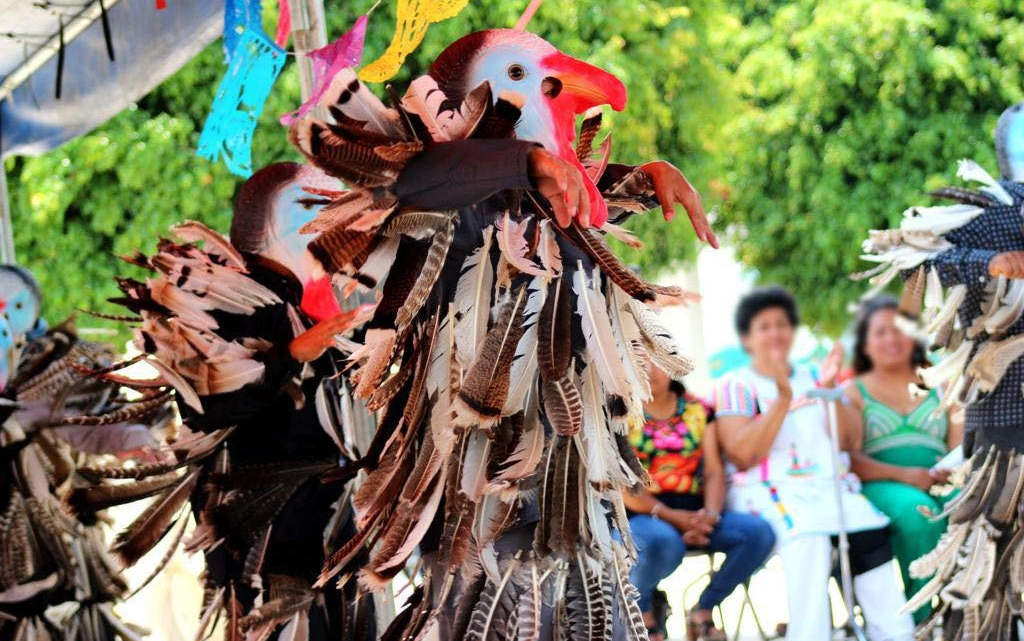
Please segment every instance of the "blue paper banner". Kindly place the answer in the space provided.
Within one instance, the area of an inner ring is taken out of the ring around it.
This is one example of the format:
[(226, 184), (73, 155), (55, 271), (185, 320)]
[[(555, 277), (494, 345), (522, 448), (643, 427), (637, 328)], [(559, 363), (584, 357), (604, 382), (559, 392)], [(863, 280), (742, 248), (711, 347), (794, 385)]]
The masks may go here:
[(262, 31), (262, 0), (225, 0), (223, 41), (226, 61), (230, 64), (240, 38), (247, 28), (257, 31)]
[(227, 72), (221, 82), (199, 140), (198, 155), (211, 160), (223, 159), (232, 173), (245, 177), (251, 176), (251, 142), (258, 118), (275, 81), (286, 62), (286, 52), (269, 39), (260, 28), (245, 27), (233, 51)]

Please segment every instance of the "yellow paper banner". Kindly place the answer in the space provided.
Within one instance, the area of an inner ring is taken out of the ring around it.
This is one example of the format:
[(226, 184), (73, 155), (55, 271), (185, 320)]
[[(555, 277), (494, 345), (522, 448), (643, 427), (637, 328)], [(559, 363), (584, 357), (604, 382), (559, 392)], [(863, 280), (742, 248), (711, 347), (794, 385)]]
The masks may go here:
[(395, 33), (387, 49), (382, 56), (362, 69), (358, 75), (362, 80), (370, 82), (383, 82), (393, 77), (397, 72), (406, 58), (422, 41), (430, 24), (436, 23), (455, 16), (468, 4), (469, 0), (398, 0), (396, 27)]

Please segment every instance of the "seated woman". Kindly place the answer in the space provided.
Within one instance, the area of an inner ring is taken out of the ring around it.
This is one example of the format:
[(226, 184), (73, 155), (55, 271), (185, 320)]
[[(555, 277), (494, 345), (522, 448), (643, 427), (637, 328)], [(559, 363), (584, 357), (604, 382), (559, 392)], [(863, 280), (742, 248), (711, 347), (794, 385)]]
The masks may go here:
[(786, 641), (820, 641), (832, 637), (827, 585), (832, 568), (832, 536), (839, 532), (839, 513), (835, 491), (836, 476), (840, 477), (842, 511), (850, 540), (855, 593), (866, 619), (868, 637), (873, 641), (902, 641), (912, 639), (913, 623), (910, 616), (896, 614), (906, 600), (896, 580), (887, 528), (888, 519), (843, 478), (843, 470), (833, 470), (832, 446), (826, 427), (826, 414), (822, 403), (807, 396), (817, 386), (832, 387), (842, 359), (842, 350), (833, 350), (819, 374), (808, 366), (791, 366), (788, 359), (798, 321), (797, 305), (788, 291), (775, 287), (752, 291), (741, 300), (736, 311), (736, 327), (752, 364), (726, 377), (716, 388), (717, 435), (729, 462), (730, 484), (727, 499), (729, 509), (760, 515), (771, 523), (779, 543), (778, 551), (784, 567), (789, 617)]
[(727, 637), (713, 625), (712, 610), (762, 565), (774, 546), (774, 534), (766, 521), (748, 514), (722, 511), (725, 491), (725, 480), (709, 406), (686, 394), (684, 386), (653, 365), (649, 369), (652, 398), (645, 406), (646, 423), (631, 435), (631, 441), (651, 478), (651, 484), (646, 491), (626, 497), (626, 505), (632, 513), (629, 521), (639, 557), (630, 578), (639, 590), (641, 607), (653, 641), (663, 640), (665, 632), (655, 625), (651, 599), (657, 584), (679, 566), (688, 548), (726, 553), (726, 559), (687, 618), (690, 640), (721, 641)]
[[(864, 304), (857, 320), (853, 366), (857, 375), (844, 389), (852, 405), (840, 413), (841, 425), (852, 434), (857, 445), (851, 450), (852, 470), (864, 481), (863, 492), (891, 521), (891, 544), (899, 565), (908, 598), (928, 580), (910, 578), (908, 571), (910, 562), (932, 550), (946, 527), (946, 520), (932, 521), (917, 509), (922, 506), (935, 513), (941, 512), (944, 501), (927, 493), (932, 486), (947, 483), (948, 471), (934, 469), (936, 462), (949, 450), (959, 446), (962, 438), (962, 424), (950, 422), (946, 414), (937, 410), (941, 402), (937, 390), (930, 390), (923, 399), (911, 393), (911, 386), (922, 384), (916, 369), (927, 364), (923, 347), (899, 329), (896, 322), (899, 314), (897, 300), (882, 296)], [(924, 606), (914, 613), (915, 622), (923, 621), (930, 613), (930, 607)]]

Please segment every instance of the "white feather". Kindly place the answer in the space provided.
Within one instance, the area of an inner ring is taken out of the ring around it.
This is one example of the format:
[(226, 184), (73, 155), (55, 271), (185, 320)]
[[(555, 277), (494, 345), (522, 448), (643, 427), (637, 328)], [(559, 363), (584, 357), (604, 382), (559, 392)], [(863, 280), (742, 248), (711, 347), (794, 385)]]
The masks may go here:
[(491, 306), (492, 289), (494, 284), (494, 270), (491, 265), (490, 254), (493, 228), (489, 227), (483, 231), (483, 244), (467, 258), (463, 264), (454, 299), (457, 321), (455, 327), (456, 354), (458, 361), (463, 368), (469, 368), (488, 330), (488, 317)]
[(965, 285), (959, 284), (953, 287), (948, 291), (947, 296), (942, 306), (939, 311), (924, 329), (925, 334), (929, 335), (933, 335), (949, 322), (955, 315), (959, 307), (966, 297), (967, 289)]
[(985, 210), (980, 207), (963, 204), (958, 204), (947, 206), (921, 207), (911, 207), (904, 212), (900, 227), (902, 232), (926, 232), (938, 235), (942, 235), (959, 228), (972, 221)]
[[(400, 241), (399, 237), (393, 237), (387, 239), (372, 251), (358, 271), (359, 278), (356, 283), (360, 292), (369, 292), (385, 280), (394, 261)], [(375, 285), (369, 285), (370, 280)]]
[(483, 495), (487, 482), (487, 466), (491, 442), (484, 430), (471, 429), (466, 436), (466, 447), (462, 459), (462, 473), (460, 489), (463, 494), (474, 502), (478, 502)]
[(626, 398), (630, 393), (626, 371), (618, 352), (618, 347), (609, 320), (606, 300), (602, 294), (590, 285), (580, 262), (574, 278), (574, 291), (576, 295), (577, 312), (581, 317), (581, 324), (591, 365), (595, 367), (607, 392)]
[(574, 438), (582, 458), (586, 464), (586, 476), (589, 483), (602, 490), (609, 488), (627, 486), (632, 484), (623, 476), (618, 461), (620, 457), (612, 437), (605, 408), (604, 395), (600, 381), (593, 367), (589, 365), (582, 374), (581, 389), (584, 410), (582, 428)]
[(449, 312), (439, 326), (436, 339), (432, 347), (425, 386), (428, 398), (434, 399), (429, 420), (430, 429), (435, 448), (446, 461), (454, 446), (455, 440), (454, 425), (452, 419), (451, 371), (455, 348), (454, 341), (453, 318), (450, 305)]
[(537, 276), (549, 276), (546, 272), (538, 267), (526, 256), (529, 251), (529, 247), (525, 237), (528, 226), (528, 221), (512, 221), (510, 215), (507, 211), (503, 218), (496, 220), (498, 244), (501, 251), (510, 264), (521, 272)]
[(1000, 335), (1014, 325), (1024, 312), (1024, 281), (1014, 279), (1001, 299), (1000, 305), (991, 312), (986, 319), (984, 325), (985, 331), (992, 335)]
[(533, 473), (540, 461), (544, 450), (545, 439), (544, 428), (540, 421), (537, 407), (539, 398), (537, 390), (533, 388), (526, 402), (523, 432), (514, 450), (502, 464), (502, 470), (488, 485), (484, 492), (490, 493), (509, 486), (512, 482), (526, 478)]
[(539, 223), (540, 232), (540, 236), (537, 253), (544, 268), (551, 278), (560, 274), (562, 270), (562, 262), (561, 251), (557, 241), (557, 237), (551, 226), (551, 221), (546, 219)]
[[(972, 341), (964, 340), (958, 348), (948, 355), (938, 364), (932, 367), (921, 369), (920, 374), (925, 385), (930, 388), (938, 388), (958, 379), (961, 375), (967, 363), (974, 345)], [(947, 398), (953, 394), (947, 394)]]
[(1004, 204), (1009, 205), (1013, 203), (1013, 198), (991, 175), (973, 160), (963, 159), (959, 161), (957, 173), (958, 177), (964, 180), (979, 182), (985, 185), (981, 190), (991, 195)]
[(656, 313), (639, 301), (632, 299), (627, 300), (628, 309), (641, 333), (645, 347), (654, 362), (671, 376), (680, 377), (689, 373), (693, 368), (693, 361), (681, 353), (670, 332), (662, 326)]
[(510, 372), (509, 392), (502, 413), (504, 417), (522, 410), (527, 391), (534, 386), (538, 373), (538, 325), (539, 314), (544, 302), (546, 291), (546, 285), (540, 277), (535, 277), (528, 287), (529, 292), (524, 313), (524, 333), (518, 344)]
[[(402, 137), (398, 113), (388, 108), (375, 96), (371, 90), (359, 81), (354, 70), (347, 67), (337, 74), (320, 100), (320, 104), (326, 108), (333, 106), (339, 108), (348, 117), (365, 122), (369, 130), (397, 139)], [(339, 97), (350, 88), (356, 86), (356, 90), (344, 104), (337, 104)]]

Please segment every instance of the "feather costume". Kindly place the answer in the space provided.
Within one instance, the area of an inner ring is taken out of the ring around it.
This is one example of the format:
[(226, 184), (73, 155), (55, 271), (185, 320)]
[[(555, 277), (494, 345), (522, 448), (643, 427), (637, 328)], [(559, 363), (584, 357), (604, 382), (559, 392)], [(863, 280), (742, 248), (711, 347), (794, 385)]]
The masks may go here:
[[(17, 351), (18, 362), (4, 390), (0, 442), (0, 637), (14, 639), (50, 638), (95, 641), (143, 639), (144, 629), (120, 620), (113, 608), (128, 590), (120, 574), (122, 567), (107, 550), (102, 510), (118, 501), (109, 496), (83, 492), (88, 480), (81, 474), (100, 456), (116, 454), (123, 457), (157, 446), (150, 429), (158, 431), (174, 418), (167, 395), (158, 392), (136, 400), (126, 396), (120, 386), (92, 375), (113, 365), (113, 353), (106, 347), (78, 339), (70, 321), (28, 342)], [(120, 486), (114, 493), (136, 493), (147, 488)], [(12, 324), (22, 329), (38, 325), (35, 320), (21, 324), (15, 315)], [(4, 316), (4, 339), (12, 329)]]
[[(964, 450), (970, 455), (966, 485), (937, 518), (948, 517), (949, 527), (936, 549), (910, 566), (912, 576), (932, 579), (906, 604), (909, 611), (938, 597), (943, 606), (918, 630), (919, 638), (931, 638), (932, 628), (945, 619), (946, 639), (1009, 641), (1021, 619), (1024, 590), (1024, 532), (1021, 516), (1024, 463), (1024, 281), (990, 276), (990, 261), (1001, 252), (1024, 250), (1021, 214), (1024, 209), (1024, 184), (1014, 180), (996, 180), (974, 162), (963, 160), (957, 173), (960, 178), (982, 184), (978, 190), (947, 186), (931, 195), (954, 201), (953, 205), (910, 208), (896, 230), (873, 231), (864, 245), (866, 259), (879, 263), (873, 283), (880, 289), (899, 274), (907, 280), (901, 308), (912, 313), (920, 312), (920, 335), (947, 352), (942, 363), (921, 372), (926, 384), (944, 388), (944, 409), (954, 403), (966, 405)], [(1005, 176), (1014, 175), (1002, 167)]]
[(313, 223), (324, 231), (309, 250), (340, 283), (381, 282), (380, 300), (361, 343), (350, 355), (357, 394), (382, 415), (374, 442), (362, 460), (369, 476), (354, 498), (359, 534), (330, 558), (319, 580), (321, 586), (355, 575), (366, 590), (384, 587), (406, 566), (418, 546), (425, 560), (422, 584), (382, 638), (421, 639), (432, 630), (451, 639), (647, 638), (628, 573), (633, 552), (621, 493), (647, 481), (625, 437), (630, 427), (643, 420), (642, 402), (649, 394), (643, 370), (648, 359), (671, 364), (675, 373), (689, 368), (645, 303), (668, 291), (640, 279), (612, 253), (601, 229), (558, 225), (549, 204), (533, 188), (527, 173), (529, 151), (539, 142), (580, 171), (590, 192), (593, 224), (657, 206), (648, 177), (640, 169), (607, 163), (607, 143), (594, 155), (599, 116), (587, 118), (578, 148), (571, 147), (574, 115), (605, 101), (622, 108), (626, 92), (614, 76), (564, 55), (531, 33), (496, 30), (471, 35), (453, 44), (392, 108), (350, 78), (338, 78), (323, 102), (334, 122), (307, 119), (292, 125), (291, 138), (312, 164), (344, 180), (351, 191), (335, 196)]
[(325, 560), (325, 553), (354, 535), (344, 481), (355, 474), (355, 467), (342, 467), (350, 456), (351, 440), (339, 419), (346, 411), (339, 365), (324, 349), (366, 310), (340, 311), (329, 279), (315, 269), (304, 245), (317, 236), (300, 231), (323, 205), (322, 191), (337, 190), (337, 184), (311, 168), (285, 162), (263, 168), (245, 183), (238, 197), (229, 240), (196, 221), (174, 227), (174, 238), (161, 240), (153, 256), (134, 255), (129, 261), (150, 271), (146, 281), (120, 280), (124, 296), (116, 301), (138, 314), (134, 342), (161, 376), (154, 382), (134, 381), (173, 393), (183, 417), (185, 435), (170, 445), (171, 463), (132, 470), (101, 469), (90, 492), (106, 492), (125, 476), (157, 485), (155, 500), (116, 540), (114, 549), (125, 562), (133, 564), (186, 517), (189, 504), (197, 526), (183, 541), (185, 551), (205, 553), (205, 600), (197, 637), (203, 637), (219, 616), (226, 617), (228, 638), (363, 639), (373, 633), (372, 600), (355, 598), (354, 590), (316, 589), (312, 586)]

